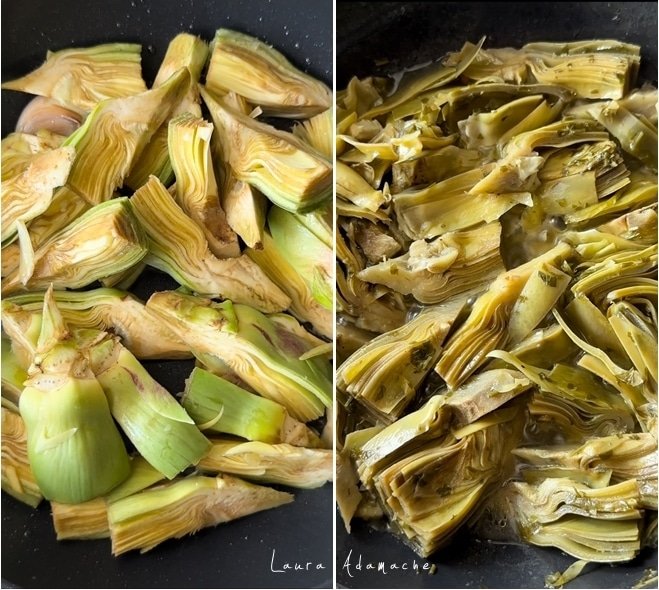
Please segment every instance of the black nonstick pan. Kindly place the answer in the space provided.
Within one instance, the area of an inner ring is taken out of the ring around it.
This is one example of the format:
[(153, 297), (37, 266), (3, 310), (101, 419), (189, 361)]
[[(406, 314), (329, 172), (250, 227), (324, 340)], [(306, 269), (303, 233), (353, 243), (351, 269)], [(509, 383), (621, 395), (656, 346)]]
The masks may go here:
[[(379, 3), (359, 2), (337, 2), (336, 75), (338, 89), (343, 89), (352, 76), (383, 75), (437, 59), (448, 52), (458, 50), (466, 40), (475, 42), (486, 34), (486, 47), (517, 46), (533, 41), (564, 41), (593, 38), (626, 40), (643, 46), (640, 80), (657, 85), (657, 4), (653, 2), (394, 2)], [(337, 517), (337, 586), (353, 588), (544, 588), (546, 574), (564, 570), (575, 560), (557, 550), (518, 545), (502, 545), (474, 539), (465, 531), (454, 538), (449, 547), (424, 560), (392, 535), (372, 529), (363, 522), (353, 520), (352, 535), (346, 533), (341, 520)], [(631, 563), (615, 567), (589, 565), (583, 574), (566, 587), (572, 588), (630, 588), (641, 580), (649, 568), (657, 568), (657, 549), (647, 549)]]
[[(2, 587), (49, 588), (307, 588), (332, 586), (332, 486), (328, 484), (318, 490), (296, 491), (294, 503), (213, 528), (181, 540), (169, 541), (142, 556), (136, 553), (113, 559), (108, 540), (80, 542), (56, 542), (46, 501), (35, 511), (2, 493)], [(143, 76), (150, 85), (170, 39), (180, 32), (192, 32), (210, 42), (217, 28), (228, 27), (260, 37), (281, 50), (294, 64), (332, 86), (332, 0), (238, 0), (226, 3), (207, 0), (113, 0), (109, 2), (69, 0), (2, 1), (2, 80), (8, 80), (26, 73), (41, 64), (48, 50), (120, 40), (142, 43)], [(192, 362), (147, 362), (146, 367), (171, 393), (182, 391), (184, 380), (192, 369)], [(24, 94), (2, 91), (2, 136), (12, 131), (22, 107), (28, 100)], [(177, 287), (171, 280), (155, 272), (146, 272), (131, 291), (144, 298), (155, 290)], [(283, 568), (285, 564), (300, 566), (297, 570)]]

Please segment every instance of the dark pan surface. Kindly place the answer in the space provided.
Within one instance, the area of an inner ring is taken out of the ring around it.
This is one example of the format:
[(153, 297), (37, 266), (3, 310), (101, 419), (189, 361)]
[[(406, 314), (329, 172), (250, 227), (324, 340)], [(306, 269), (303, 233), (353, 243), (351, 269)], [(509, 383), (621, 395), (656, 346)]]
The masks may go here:
[[(2, 587), (67, 588), (293, 588), (330, 587), (332, 582), (332, 487), (328, 484), (318, 490), (294, 491), (296, 498), (292, 504), (203, 531), (185, 539), (166, 542), (145, 555), (129, 554), (116, 559), (111, 557), (109, 540), (57, 543), (46, 502), (36, 512), (2, 493)], [(149, 85), (172, 37), (186, 30), (210, 41), (218, 27), (232, 28), (264, 38), (290, 58), (296, 65), (332, 85), (332, 4), (330, 0), (244, 0), (232, 2), (213, 2), (209, 0), (113, 0), (109, 3), (95, 0), (21, 1), (2, 1), (2, 80), (7, 80), (26, 73), (44, 61), (46, 50), (118, 40), (142, 42), (143, 73)], [(144, 364), (171, 393), (180, 392), (192, 366), (192, 362), (152, 362)], [(2, 136), (10, 132), (27, 98), (23, 94), (2, 91)], [(146, 271), (132, 291), (145, 299), (154, 290), (177, 287), (171, 280), (155, 272)], [(301, 564), (302, 571), (271, 572), (283, 568), (284, 563)]]
[[(483, 35), (487, 35), (485, 47), (518, 46), (531, 41), (565, 41), (590, 38), (615, 38), (640, 44), (642, 48), (641, 80), (657, 84), (657, 4), (652, 2), (396, 2), (377, 3), (361, 2), (337, 2), (337, 89), (344, 88), (351, 77), (397, 72), (404, 68), (437, 59), (449, 51), (458, 50), (466, 40), (475, 42)], [(339, 587), (368, 588), (543, 588), (546, 574), (566, 569), (575, 560), (557, 550), (517, 545), (504, 545), (475, 540), (465, 532), (454, 538), (450, 546), (436, 553), (428, 560), (421, 559), (399, 540), (387, 533), (373, 530), (363, 522), (353, 521), (352, 535), (346, 534), (341, 520), (337, 516), (337, 583)], [(657, 551), (648, 549), (631, 563), (616, 567), (590, 565), (568, 588), (630, 588), (642, 578), (647, 568), (657, 568)], [(433, 576), (422, 569), (425, 563), (437, 565)], [(377, 570), (380, 562), (385, 566), (386, 574)], [(414, 559), (419, 566), (419, 574), (414, 571)], [(361, 555), (362, 570), (356, 569)], [(374, 569), (366, 569), (368, 563), (374, 564)]]

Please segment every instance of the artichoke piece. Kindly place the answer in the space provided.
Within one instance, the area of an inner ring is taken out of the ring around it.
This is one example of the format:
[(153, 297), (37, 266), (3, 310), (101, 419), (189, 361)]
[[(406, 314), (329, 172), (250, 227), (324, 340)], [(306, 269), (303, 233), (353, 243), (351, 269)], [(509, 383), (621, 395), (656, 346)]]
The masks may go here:
[(187, 68), (181, 68), (160, 87), (132, 96), (102, 102), (91, 112), (81, 127), (65, 141), (64, 145), (75, 145), (77, 155), (67, 182), (67, 187), (86, 199), (90, 204), (94, 205), (111, 198), (114, 191), (122, 184), (135, 160), (140, 154), (158, 128), (165, 120), (174, 106), (179, 102), (190, 83), (190, 74)]
[[(167, 51), (154, 80), (153, 88), (161, 87), (174, 74), (182, 68), (187, 68), (190, 74), (186, 92), (173, 107), (169, 117), (188, 112), (197, 117), (201, 117), (200, 99), (197, 84), (200, 78), (201, 72), (208, 58), (209, 49), (206, 43), (196, 36), (186, 33), (180, 33), (169, 44)], [(132, 165), (125, 183), (134, 191), (147, 182), (150, 175), (155, 175), (167, 186), (173, 181), (174, 175), (170, 160), (168, 146), (168, 120), (165, 120), (154, 133), (150, 141)]]
[(181, 403), (188, 413), (201, 429), (217, 433), (226, 433), (248, 439), (271, 443), (282, 442), (282, 431), (286, 415), (284, 407), (270, 400), (244, 390), (230, 382), (200, 368), (195, 368), (186, 382), (186, 387)]
[(241, 254), (237, 236), (227, 224), (226, 216), (220, 205), (217, 186), (211, 160), (210, 145), (213, 126), (202, 119), (194, 116), (188, 112), (171, 120), (169, 124), (169, 138), (168, 142), (171, 163), (176, 177), (176, 200), (183, 210), (200, 226), (207, 241), (210, 251), (219, 258), (237, 257)]
[(511, 311), (532, 274), (547, 264), (558, 267), (562, 261), (571, 256), (574, 250), (567, 244), (562, 242), (544, 254), (520, 266), (500, 275), (492, 283), (487, 291), (477, 299), (468, 318), (449, 339), (434, 370), (445, 380), (450, 389), (454, 389), (466, 380), (484, 361), (489, 352), (504, 345), (508, 338), (508, 328)]
[[(145, 307), (144, 303), (129, 293), (114, 289), (101, 288), (82, 292), (53, 291), (59, 309), (68, 325), (74, 328), (88, 328), (114, 332), (120, 337), (122, 342), (138, 359), (179, 359), (192, 357), (188, 347), (155, 315)], [(19, 306), (26, 312), (39, 312), (43, 305), (44, 293), (31, 292), (11, 297), (6, 301)]]
[(612, 234), (626, 240), (632, 240), (636, 243), (644, 246), (648, 246), (655, 242), (657, 234), (657, 206), (648, 206), (633, 210), (618, 217), (609, 222), (601, 225), (597, 228), (599, 231)]
[(657, 510), (657, 465), (656, 440), (651, 433), (635, 433), (593, 438), (580, 445), (567, 445), (540, 447), (521, 447), (512, 452), (523, 461), (533, 466), (544, 467), (557, 467), (585, 471), (610, 470), (613, 483), (620, 483), (629, 480), (636, 480), (639, 485), (643, 507)]
[(12, 348), (11, 340), (2, 335), (1, 348), (1, 375), (3, 408), (6, 400), (14, 405), (17, 411), (17, 406), (24, 384), (28, 377), (26, 369), (27, 365), (22, 364)]
[[(381, 224), (377, 224), (367, 220), (356, 219), (348, 223), (347, 231), (350, 241), (360, 249), (370, 264), (376, 264), (389, 259), (399, 253), (401, 249), (401, 243), (389, 234), (386, 227)], [(366, 281), (369, 282), (378, 282), (376, 281)]]
[[(444, 434), (437, 439), (428, 441), (415, 452), (390, 460), (390, 465), (375, 476), (374, 487), (387, 513), (420, 555), (427, 556), (447, 542), (450, 537), (477, 509), (482, 500), (499, 480), (511, 449), (521, 437), (522, 423), (514, 407), (513, 411), (501, 410), (473, 425), (469, 434)], [(370, 440), (367, 445), (396, 427), (395, 423)]]
[(358, 207), (373, 213), (377, 211), (385, 202), (385, 198), (382, 191), (374, 189), (359, 173), (349, 166), (337, 160), (336, 165), (336, 191), (337, 195), (343, 197)]
[(110, 534), (107, 509), (111, 503), (141, 491), (164, 479), (165, 476), (152, 467), (147, 461), (140, 456), (136, 456), (131, 461), (131, 472), (126, 480), (107, 495), (84, 503), (71, 505), (51, 501), (51, 508), (53, 523), (58, 540), (73, 539), (88, 539), (109, 538)]
[(378, 336), (359, 349), (337, 369), (337, 388), (354, 397), (380, 420), (389, 423), (401, 416), (405, 409), (414, 398), (419, 385), (432, 369), (439, 355), (443, 341), (463, 306), (463, 301), (455, 301), (448, 304), (425, 308), (412, 320), (399, 328)]
[(313, 296), (310, 286), (290, 263), (270, 234), (265, 232), (262, 239), (262, 248), (248, 249), (245, 253), (266, 273), (267, 277), (280, 287), (291, 299), (290, 313), (303, 322), (309, 322), (317, 333), (328, 338), (332, 338), (333, 330), (333, 316), (331, 311), (322, 306)]
[(520, 372), (507, 369), (491, 369), (473, 376), (463, 385), (455, 390), (447, 397), (446, 406), (451, 408), (458, 423), (464, 425), (474, 422), (530, 389), (533, 385), (532, 381), (527, 378)]
[(452, 59), (453, 65), (445, 65), (440, 61), (413, 72), (404, 77), (396, 91), (385, 99), (382, 103), (372, 108), (362, 116), (366, 119), (371, 119), (387, 113), (425, 91), (446, 85), (459, 77), (469, 66), (477, 56), (485, 40), (485, 36), (475, 45), (467, 41), (458, 55)]
[(179, 538), (205, 527), (212, 526), (264, 510), (277, 507), (293, 501), (293, 495), (266, 487), (254, 485), (230, 476), (207, 477), (194, 476), (175, 481), (169, 484), (135, 494), (112, 503), (108, 509), (113, 554), (118, 555), (138, 548), (142, 554), (169, 538)]
[(216, 473), (226, 473), (239, 476), (256, 482), (277, 484), (306, 489), (317, 488), (332, 480), (334, 464), (332, 451), (328, 449), (307, 449), (284, 443), (280, 444), (268, 444), (264, 442), (239, 442), (237, 441), (213, 441), (213, 447), (197, 466), (203, 472)]
[(608, 198), (597, 203), (566, 215), (564, 220), (569, 226), (580, 227), (588, 223), (592, 223), (603, 217), (623, 213), (636, 208), (656, 203), (657, 197), (657, 180), (639, 180), (635, 182), (632, 178), (632, 183), (623, 190)]
[(508, 330), (511, 343), (517, 343), (529, 335), (533, 330), (550, 312), (566, 289), (571, 280), (571, 276), (550, 264), (541, 264), (531, 274), (513, 306), (510, 315)]
[(611, 101), (600, 108), (593, 106), (590, 112), (598, 122), (604, 126), (620, 143), (621, 147), (628, 153), (636, 157), (653, 170), (657, 170), (658, 142), (657, 129), (645, 121), (637, 117), (615, 101)]
[(141, 455), (157, 470), (170, 480), (188, 467), (197, 463), (210, 447), (209, 441), (204, 437), (183, 408), (162, 386), (155, 381), (133, 355), (115, 339), (106, 338), (88, 351), (89, 362), (107, 397), (112, 414)]
[(38, 339), (42, 328), (42, 319), (43, 301), (40, 309), (37, 313), (25, 310), (4, 298), (1, 303), (2, 315), (2, 330), (11, 338), (11, 355), (9, 359), (12, 363), (14, 358), (18, 366), (27, 371), (34, 359), (37, 352)]
[(166, 272), (182, 285), (198, 293), (215, 297), (220, 296), (251, 305), (263, 311), (280, 311), (288, 307), (290, 300), (275, 284), (270, 281), (262, 270), (245, 255), (220, 261), (210, 252), (202, 231), (181, 209), (157, 178), (152, 178), (130, 198), (136, 214), (148, 237), (149, 252), (145, 259), (148, 264)]
[(233, 173), (228, 173), (221, 204), (225, 211), (227, 223), (242, 239), (248, 247), (257, 249), (262, 247), (264, 229), (265, 225), (267, 205), (268, 201), (262, 194), (245, 182), (236, 179)]
[(332, 165), (313, 149), (307, 146), (294, 135), (255, 120), (214, 99), (203, 87), (201, 92), (211, 114), (216, 128), (218, 151), (237, 179), (248, 183), (258, 189), (275, 204), (290, 211), (311, 210), (330, 198), (332, 191)]
[(127, 478), (130, 468), (129, 459), (121, 437), (113, 421), (102, 386), (92, 373), (88, 363), (78, 348), (78, 344), (71, 336), (54, 301), (51, 287), (44, 300), (42, 328), (38, 339), (38, 353), (30, 370), (30, 377), (20, 397), (19, 406), (27, 430), (28, 458), (36, 480), (45, 498), (64, 503), (84, 502), (104, 494)]
[(391, 189), (394, 194), (408, 189), (414, 186), (435, 183), (468, 171), (479, 166), (482, 161), (482, 156), (477, 150), (469, 150), (450, 145), (442, 148), (422, 153), (417, 157), (401, 161), (394, 162), (392, 168), (392, 184)]
[(306, 283), (314, 300), (327, 310), (332, 310), (333, 303), (334, 265), (334, 254), (331, 245), (317, 237), (315, 233), (308, 228), (309, 222), (305, 222), (305, 216), (291, 213), (275, 206), (271, 208), (268, 217), (268, 226), (274, 242), (281, 253)]
[(484, 222), (488, 223), (496, 220), (504, 213), (519, 203), (532, 206), (531, 194), (527, 192), (502, 192), (498, 194), (469, 194), (472, 188), (483, 179), (484, 175), (492, 169), (493, 165), (487, 165), (482, 168), (478, 168), (452, 177), (419, 190), (408, 190), (393, 195), (394, 208), (401, 230), (410, 238), (416, 240), (432, 238), (445, 233), (470, 227)]
[(358, 278), (371, 283), (382, 284), (404, 295), (411, 294), (418, 301), (425, 304), (437, 304), (458, 294), (480, 291), (498, 275), (505, 270), (501, 258), (499, 248), (501, 227), (499, 222), (493, 222), (473, 229), (446, 233), (428, 243), (422, 240), (413, 242), (404, 255), (369, 267), (357, 273)]
[(655, 391), (658, 379), (658, 366), (657, 334), (656, 315), (653, 322), (636, 307), (630, 303), (623, 301), (612, 304), (607, 311), (608, 320), (619, 341), (638, 372), (643, 378), (646, 385)]
[(319, 358), (299, 360), (300, 356), (313, 346), (280, 323), (276, 323), (266, 316), (249, 307), (227, 301), (216, 303), (209, 300), (176, 292), (160, 292), (152, 295), (146, 305), (169, 323), (171, 327), (183, 341), (187, 343), (195, 355), (206, 353), (220, 358), (251, 387), (258, 393), (283, 405), (294, 418), (305, 422), (319, 417), (332, 402), (327, 362)]
[(333, 111), (331, 108), (314, 116), (307, 120), (295, 125), (292, 130), (293, 134), (312, 147), (329, 160), (333, 160), (333, 144), (332, 139), (334, 130)]
[(25, 163), (25, 167), (20, 167), (10, 176), (6, 175), (4, 152), (3, 146), (3, 171), (1, 201), (2, 212), (1, 235), (2, 242), (5, 243), (16, 236), (17, 229), (16, 225), (18, 221), (28, 222), (47, 210), (52, 200), (55, 189), (65, 184), (75, 156), (75, 148), (70, 146), (34, 153)]
[(206, 82), (208, 89), (219, 95), (232, 91), (244, 97), (250, 102), (261, 107), (266, 115), (293, 118), (306, 118), (317, 114), (329, 108), (332, 102), (330, 89), (324, 84), (294, 67), (280, 52), (254, 37), (238, 32), (226, 29), (218, 29), (212, 43), (212, 50)]
[(640, 58), (636, 56), (627, 56), (604, 53), (593, 53), (589, 54), (574, 54), (563, 57), (556, 57), (533, 54), (528, 58), (528, 63), (531, 73), (538, 83), (545, 84), (558, 84), (569, 88), (575, 91), (577, 97), (588, 99), (618, 99), (623, 97), (634, 83)]
[[(24, 285), (27, 289), (42, 289), (50, 285), (59, 288), (78, 288), (131, 267), (140, 261), (147, 253), (146, 241), (126, 197), (115, 199), (95, 206), (36, 250), (34, 254), (34, 271)], [(18, 271), (14, 271), (3, 281), (2, 290), (3, 295), (11, 293), (21, 288), (21, 283)]]
[(100, 102), (106, 99), (126, 97), (144, 92), (146, 88), (141, 75), (141, 44), (112, 43), (83, 48), (70, 48), (48, 53), (44, 64), (26, 76), (1, 84), (3, 89), (16, 90), (53, 98), (66, 105), (70, 105), (84, 111), (90, 111)]
[[(2, 490), (20, 501), (33, 507), (37, 507), (43, 497), (30, 466), (28, 458), (27, 439), (26, 429), (23, 420), (19, 414), (2, 407), (2, 453), (1, 470)], [(3, 359), (3, 375), (4, 373), (4, 357)]]

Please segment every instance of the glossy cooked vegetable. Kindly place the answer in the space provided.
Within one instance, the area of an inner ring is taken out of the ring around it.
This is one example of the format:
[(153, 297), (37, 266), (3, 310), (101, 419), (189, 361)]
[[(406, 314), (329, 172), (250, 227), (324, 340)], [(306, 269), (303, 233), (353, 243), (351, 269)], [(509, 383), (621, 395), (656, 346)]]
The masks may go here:
[(352, 517), (382, 519), (423, 557), (446, 544), (461, 526), (482, 537), (556, 547), (582, 560), (615, 563), (635, 558), (656, 518), (657, 460), (657, 265), (656, 88), (634, 90), (641, 48), (630, 44), (605, 40), (529, 44), (519, 49), (484, 48), (482, 40), (410, 73), (394, 84), (383, 78), (352, 79), (337, 98), (337, 229), (338, 441), (337, 500), (348, 531)]

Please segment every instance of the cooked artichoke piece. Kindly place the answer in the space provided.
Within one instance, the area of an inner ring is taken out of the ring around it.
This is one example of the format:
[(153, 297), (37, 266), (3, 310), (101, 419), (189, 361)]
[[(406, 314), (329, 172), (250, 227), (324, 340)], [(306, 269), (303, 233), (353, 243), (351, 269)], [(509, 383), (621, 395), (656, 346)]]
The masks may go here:
[(266, 220), (267, 200), (263, 195), (250, 185), (235, 178), (232, 173), (228, 173), (221, 204), (225, 211), (227, 223), (245, 243), (248, 247), (258, 249), (262, 246), (264, 229)]
[(543, 182), (537, 190), (536, 195), (543, 212), (548, 215), (563, 215), (575, 212), (592, 205), (598, 203), (598, 195), (596, 185), (596, 177), (594, 172), (585, 172)]
[(399, 417), (414, 398), (418, 387), (431, 370), (439, 355), (443, 341), (463, 306), (463, 301), (456, 301), (449, 304), (424, 309), (412, 320), (399, 328), (378, 336), (358, 350), (337, 369), (337, 388), (351, 395), (381, 420), (389, 422)]
[(399, 253), (402, 247), (401, 243), (389, 233), (388, 229), (382, 224), (374, 223), (366, 219), (353, 219), (347, 223), (347, 229), (345, 224), (341, 224), (346, 230), (349, 240), (361, 250), (366, 258), (367, 262), (374, 265), (381, 262), (385, 261)]
[(178, 480), (169, 484), (140, 492), (112, 503), (108, 508), (108, 512), (113, 554), (118, 555), (137, 548), (143, 553), (170, 538), (180, 538), (205, 527), (212, 526), (264, 510), (277, 507), (292, 501), (293, 495), (266, 487), (254, 485), (230, 476), (207, 477), (193, 476)]
[(630, 210), (656, 203), (657, 197), (657, 180), (636, 180), (632, 178), (631, 184), (612, 196), (597, 203), (566, 215), (564, 219), (567, 224), (574, 227), (581, 227), (587, 224), (601, 222), (602, 217), (623, 213)]
[(636, 433), (594, 438), (582, 444), (538, 447), (521, 447), (512, 452), (523, 461), (533, 466), (543, 467), (557, 467), (579, 471), (611, 471), (612, 483), (619, 483), (629, 480), (636, 480), (639, 484), (641, 499), (644, 507), (657, 510), (657, 465), (656, 440), (651, 433)]
[[(59, 309), (68, 325), (73, 328), (90, 328), (105, 331), (111, 331), (120, 336), (122, 343), (139, 359), (179, 359), (192, 357), (188, 347), (152, 312), (145, 307), (144, 303), (129, 293), (116, 289), (100, 288), (82, 292), (58, 291), (53, 293)], [(44, 292), (31, 292), (14, 296), (5, 300), (19, 306), (26, 312), (40, 312), (43, 305)]]
[(10, 174), (5, 168), (5, 150), (3, 145), (3, 168), (1, 196), (2, 219), (1, 228), (1, 239), (4, 244), (16, 236), (17, 229), (16, 224), (19, 220), (27, 223), (47, 210), (52, 200), (56, 188), (65, 184), (75, 156), (75, 148), (71, 146), (63, 147), (37, 152), (23, 159), (24, 164), (19, 166), (13, 166)]
[(655, 241), (657, 234), (657, 208), (655, 204), (630, 211), (598, 227), (599, 231), (612, 234), (626, 240), (632, 240), (636, 243), (645, 246), (651, 245)]
[(211, 252), (220, 259), (240, 256), (240, 248), (237, 236), (228, 225), (225, 213), (220, 204), (210, 151), (210, 144), (213, 125), (189, 113), (185, 113), (171, 120), (169, 124), (169, 138), (168, 142), (171, 163), (176, 177), (176, 200), (183, 210), (201, 227)]
[(261, 249), (251, 248), (246, 251), (247, 255), (262, 269), (269, 278), (282, 289), (291, 300), (289, 311), (302, 322), (310, 322), (317, 333), (328, 338), (332, 337), (333, 316), (330, 310), (321, 305), (313, 295), (309, 285), (291, 264), (272, 237), (268, 231), (263, 234)]
[(490, 369), (475, 375), (464, 384), (448, 395), (445, 406), (451, 408), (458, 425), (465, 425), (475, 422), (519, 395), (529, 390), (533, 385), (532, 381), (527, 378), (520, 372), (508, 369)]
[(642, 313), (637, 307), (625, 301), (612, 304), (607, 311), (608, 320), (619, 341), (638, 372), (643, 378), (645, 385), (656, 392), (658, 377), (658, 366), (657, 334), (656, 315), (653, 321)]
[[(37, 507), (43, 497), (30, 466), (28, 458), (27, 435), (24, 422), (19, 414), (2, 407), (2, 451), (1, 472), (2, 490), (20, 501), (33, 507)], [(3, 375), (4, 373), (4, 356), (3, 358)]]
[(658, 96), (657, 89), (647, 84), (640, 88), (632, 91), (622, 98), (618, 100), (618, 104), (622, 106), (637, 117), (648, 122), (655, 127), (657, 126), (658, 113), (656, 108)]
[(586, 485), (564, 478), (549, 478), (536, 485), (519, 482), (510, 482), (503, 487), (489, 500), (484, 519), (491, 522), (503, 519), (523, 541), (542, 546), (556, 546), (574, 557), (602, 563), (627, 561), (633, 558), (640, 550), (640, 529), (642, 513), (639, 509), (639, 488), (635, 479), (602, 488), (591, 489)]
[(92, 372), (77, 343), (70, 333), (56, 305), (50, 288), (44, 300), (42, 326), (37, 346), (37, 354), (29, 371), (30, 376), (20, 397), (19, 408), (27, 430), (28, 458), (37, 483), (45, 498), (64, 503), (84, 502), (104, 494), (127, 478), (130, 468), (129, 459), (121, 437), (112, 419), (103, 388)]
[(11, 340), (3, 335), (1, 342), (1, 381), (3, 405), (11, 405), (18, 413), (18, 402), (24, 386), (24, 382), (28, 379), (27, 366), (20, 362), (19, 357), (13, 350)]
[(452, 176), (459, 175), (479, 166), (482, 161), (482, 156), (478, 151), (465, 149), (452, 145), (448, 145), (437, 150), (423, 152), (417, 157), (401, 161), (394, 162), (392, 168), (392, 193), (398, 193), (417, 185), (422, 185), (440, 182)]
[(541, 54), (531, 54), (527, 62), (534, 78), (541, 84), (558, 84), (569, 88), (575, 91), (577, 97), (588, 99), (618, 99), (623, 97), (634, 83), (640, 58), (636, 56), (628, 56), (603, 53), (572, 54), (568, 56), (545, 56)]
[(627, 56), (633, 58), (640, 56), (640, 46), (634, 44), (608, 39), (598, 39), (596, 40), (583, 40), (568, 42), (536, 42), (528, 43), (522, 47), (522, 51), (546, 53), (560, 56), (565, 55), (574, 55), (596, 53), (600, 52), (605, 53), (609, 53)]
[(211, 449), (197, 467), (203, 472), (233, 474), (256, 482), (277, 484), (306, 489), (317, 488), (332, 480), (334, 463), (332, 450), (326, 449), (307, 449), (284, 443), (278, 444), (268, 444), (264, 442), (240, 442), (228, 440), (215, 440)]
[(224, 260), (217, 259), (209, 250), (207, 242), (200, 227), (186, 215), (157, 178), (152, 177), (131, 197), (131, 203), (148, 239), (149, 252), (145, 259), (146, 263), (169, 274), (182, 285), (198, 293), (215, 297), (219, 296), (252, 305), (258, 309), (271, 312), (286, 309), (291, 300), (272, 282), (260, 268), (245, 255)]
[(385, 202), (385, 198), (382, 191), (374, 189), (359, 173), (349, 166), (337, 160), (335, 168), (336, 170), (336, 191), (337, 195), (343, 197), (358, 207), (373, 213), (377, 211)]
[(201, 76), (201, 72), (208, 58), (209, 51), (208, 46), (202, 39), (187, 33), (180, 33), (170, 42), (167, 51), (154, 80), (153, 88), (157, 88), (165, 84), (170, 77), (182, 68), (187, 68), (190, 74), (190, 78), (185, 95), (174, 105), (168, 118), (158, 128), (142, 152), (131, 166), (130, 173), (126, 179), (126, 184), (134, 190), (146, 183), (150, 175), (156, 175), (164, 185), (168, 186), (174, 180), (174, 172), (171, 165), (168, 147), (168, 122), (173, 117), (187, 112), (197, 117), (201, 116), (200, 98), (197, 85)]
[(250, 102), (261, 107), (266, 115), (294, 118), (305, 118), (315, 115), (331, 107), (331, 93), (325, 84), (304, 73), (291, 64), (279, 51), (254, 37), (227, 29), (218, 29), (212, 44), (212, 50), (206, 82), (208, 89), (220, 95), (232, 91), (244, 97)]
[(484, 361), (489, 352), (504, 345), (509, 338), (508, 329), (511, 311), (532, 274), (547, 264), (557, 267), (574, 253), (572, 248), (565, 242), (561, 242), (544, 254), (520, 266), (500, 275), (491, 284), (488, 290), (477, 299), (468, 318), (451, 336), (441, 354), (435, 370), (445, 381), (451, 390), (457, 387), (473, 374)]
[(238, 179), (250, 184), (258, 189), (275, 204), (290, 211), (312, 210), (328, 199), (332, 192), (332, 166), (326, 159), (291, 133), (278, 130), (241, 113), (213, 98), (209, 92), (202, 88), (202, 95), (211, 113), (216, 130), (216, 141), (223, 159)]
[(83, 48), (70, 48), (48, 53), (44, 64), (26, 76), (1, 84), (3, 89), (16, 90), (53, 98), (66, 105), (70, 105), (84, 111), (90, 111), (100, 102), (107, 99), (126, 97), (147, 91), (141, 75), (141, 45), (126, 43), (112, 43)]
[(28, 289), (42, 289), (50, 285), (59, 288), (77, 288), (85, 286), (97, 280), (128, 268), (139, 262), (148, 253), (143, 233), (131, 209), (128, 199), (124, 197), (105, 202), (94, 207), (49, 240), (34, 252), (34, 271), (26, 282), (21, 286), (18, 270), (13, 272), (3, 281), (2, 290), (4, 296), (24, 287)]
[(403, 79), (394, 93), (390, 95), (380, 104), (372, 108), (368, 112), (364, 113), (363, 118), (370, 119), (383, 115), (425, 91), (438, 88), (446, 85), (459, 77), (474, 60), (478, 54), (485, 40), (484, 36), (477, 44), (465, 43), (459, 55), (452, 60), (453, 65), (446, 65), (440, 61), (434, 63), (426, 67), (407, 74)]
[(333, 160), (333, 144), (332, 140), (334, 127), (333, 110), (330, 108), (307, 120), (297, 124), (293, 128), (292, 133), (312, 147), (329, 160)]
[(622, 148), (628, 153), (634, 156), (653, 170), (657, 169), (658, 142), (657, 129), (645, 121), (637, 117), (615, 101), (611, 101), (600, 107), (594, 105), (590, 111), (593, 117), (601, 124), (619, 141)]
[[(489, 223), (496, 220), (504, 213), (521, 202), (528, 206), (532, 205), (531, 194), (527, 192), (503, 192), (499, 194), (469, 194), (471, 189), (492, 169), (493, 165), (487, 165), (449, 178), (419, 190), (408, 190), (393, 195), (393, 203), (400, 228), (409, 238), (416, 240), (432, 238), (449, 232), (467, 228), (484, 222)], [(464, 207), (465, 200), (469, 202), (469, 208)]]
[(88, 351), (89, 362), (108, 399), (110, 411), (141, 455), (157, 470), (170, 479), (188, 467), (197, 463), (208, 450), (210, 445), (183, 408), (160, 384), (156, 382), (132, 354), (115, 339), (106, 338)]
[[(513, 411), (501, 410), (474, 424), (469, 434), (434, 433), (437, 438), (427, 441), (414, 452), (388, 458), (390, 463), (375, 476), (374, 486), (386, 512), (420, 555), (427, 556), (448, 541), (450, 537), (477, 509), (482, 500), (500, 479), (511, 449), (521, 437), (522, 423), (514, 407)], [(368, 442), (361, 450), (398, 425), (395, 422)]]
[(180, 402), (201, 430), (217, 433), (232, 434), (246, 439), (272, 443), (282, 442), (282, 431), (286, 414), (284, 407), (272, 401), (249, 392), (220, 377), (197, 367), (192, 372), (187, 380), (184, 394)]
[(327, 310), (332, 310), (333, 301), (334, 267), (334, 256), (332, 247), (317, 237), (315, 233), (308, 228), (309, 222), (305, 222), (304, 217), (289, 212), (275, 206), (270, 209), (268, 216), (268, 225), (272, 238), (278, 249), (307, 284), (314, 299)]
[(172, 329), (190, 348), (195, 355), (205, 353), (219, 357), (249, 385), (258, 393), (283, 405), (294, 418), (305, 422), (319, 417), (332, 402), (328, 363), (319, 358), (302, 361), (298, 358), (313, 346), (297, 335), (254, 309), (227, 301), (216, 303), (209, 300), (176, 292), (153, 293), (146, 306), (169, 322)]
[(100, 497), (81, 503), (69, 504), (52, 501), (50, 506), (54, 528), (58, 541), (75, 539), (88, 540), (106, 538), (110, 536), (107, 514), (107, 506), (104, 498)]
[(480, 291), (505, 269), (500, 256), (499, 247), (501, 227), (497, 221), (473, 229), (446, 233), (428, 243), (422, 240), (413, 242), (404, 255), (366, 268), (356, 274), (360, 279), (371, 283), (382, 284), (404, 295), (411, 294), (418, 301), (425, 304), (437, 304), (458, 294)]

